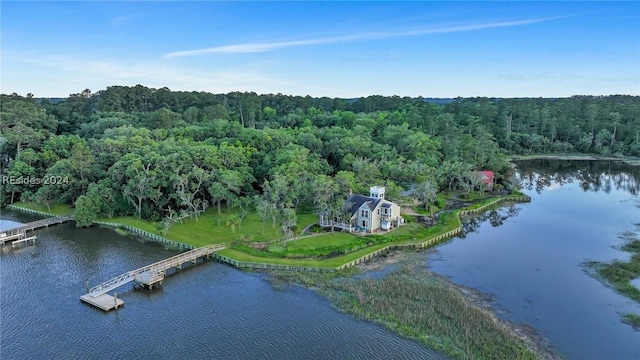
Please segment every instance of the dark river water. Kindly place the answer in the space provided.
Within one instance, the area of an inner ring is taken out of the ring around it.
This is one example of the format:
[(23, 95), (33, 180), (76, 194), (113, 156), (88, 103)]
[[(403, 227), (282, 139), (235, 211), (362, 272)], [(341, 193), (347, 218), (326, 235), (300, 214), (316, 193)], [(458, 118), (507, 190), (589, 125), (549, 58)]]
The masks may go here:
[(640, 231), (640, 203), (640, 169), (614, 163), (584, 161), (574, 162), (548, 161), (520, 163), (518, 175), (525, 187), (524, 192), (532, 197), (532, 202), (499, 209), (466, 221), (465, 226), (468, 232), (464, 238), (457, 238), (439, 247), (427, 258), (431, 270), (448, 277), (453, 281), (494, 295), (495, 306), (503, 311), (502, 316), (515, 321), (529, 323), (553, 343), (558, 350), (570, 359), (640, 359), (640, 332), (620, 321), (620, 313), (629, 312), (640, 314), (640, 305), (616, 293), (586, 273), (583, 264), (587, 261), (610, 261), (614, 259), (628, 260), (630, 254), (617, 249), (625, 242), (619, 237), (623, 231)]
[[(419, 344), (399, 337), (374, 324), (358, 320), (334, 310), (329, 302), (312, 291), (296, 287), (278, 291), (258, 275), (248, 273), (211, 261), (193, 266), (186, 266), (166, 279), (161, 289), (150, 291), (146, 289), (133, 290), (130, 284), (118, 289), (119, 296), (126, 304), (118, 310), (107, 313), (80, 302), (79, 297), (85, 293), (85, 280), (89, 279), (92, 285), (123, 273), (171, 256), (178, 253), (138, 238), (121, 236), (109, 229), (96, 228), (77, 230), (71, 225), (65, 224), (36, 232), (38, 239), (36, 244), (11, 248), (5, 247), (0, 255), (0, 359), (314, 359), (433, 359), (442, 357)], [(35, 218), (2, 210), (2, 218), (26, 222)]]

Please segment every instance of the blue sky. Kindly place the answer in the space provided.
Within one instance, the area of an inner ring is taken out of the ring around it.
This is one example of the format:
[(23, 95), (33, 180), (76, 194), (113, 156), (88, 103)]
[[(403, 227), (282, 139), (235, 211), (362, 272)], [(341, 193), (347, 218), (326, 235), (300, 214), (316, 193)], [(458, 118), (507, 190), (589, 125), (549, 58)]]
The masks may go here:
[(111, 85), (143, 85), (151, 87), (215, 92), (244, 91), (337, 97), (385, 95), (436, 97), (479, 96), (512, 97), (561, 97), (575, 95), (640, 94), (640, 2), (634, 2), (291, 2), (215, 2), (211, 1), (147, 2), (33, 2), (1, 1), (1, 93), (34, 94), (38, 97), (64, 97), (88, 88), (95, 92)]

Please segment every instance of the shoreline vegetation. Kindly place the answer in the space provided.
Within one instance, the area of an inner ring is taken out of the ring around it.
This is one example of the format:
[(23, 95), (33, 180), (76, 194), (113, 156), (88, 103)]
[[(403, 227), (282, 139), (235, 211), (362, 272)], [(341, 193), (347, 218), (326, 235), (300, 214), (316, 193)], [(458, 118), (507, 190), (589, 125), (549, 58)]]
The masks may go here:
[[(562, 358), (547, 340), (539, 336), (533, 328), (525, 324), (518, 324), (497, 317), (489, 296), (478, 291), (452, 283), (447, 279), (428, 270), (424, 263), (424, 254), (397, 249), (375, 262), (365, 263), (341, 273), (320, 274), (271, 271), (266, 277), (276, 287), (286, 287), (295, 284), (315, 290), (332, 301), (336, 308), (352, 316), (379, 324), (400, 335), (414, 340), (456, 359), (558, 359)], [(391, 268), (390, 272), (380, 276), (374, 274), (379, 271)]]
[[(640, 289), (632, 284), (631, 281), (640, 278), (640, 223), (636, 224), (636, 231), (628, 231), (621, 233), (620, 238), (626, 242), (619, 250), (632, 253), (628, 261), (615, 260), (609, 263), (593, 261), (585, 263), (588, 273), (617, 292), (640, 304)], [(626, 313), (621, 315), (621, 321), (640, 331), (640, 314)]]
[[(170, 244), (176, 243), (178, 248), (194, 248), (223, 242), (228, 248), (217, 252), (217, 259), (240, 268), (255, 268), (262, 269), (276, 267), (290, 266), (297, 271), (300, 267), (324, 269), (334, 271), (343, 270), (379, 255), (398, 248), (427, 248), (458, 234), (461, 230), (460, 216), (476, 213), (492, 207), (499, 206), (506, 202), (525, 202), (531, 199), (517, 191), (509, 195), (489, 197), (474, 202), (470, 205), (459, 209), (440, 212), (436, 223), (429, 226), (415, 222), (412, 216), (406, 215), (411, 219), (406, 225), (383, 235), (374, 234), (361, 236), (338, 232), (333, 233), (325, 232), (302, 236), (287, 241), (286, 247), (280, 246), (276, 230), (260, 222), (256, 214), (250, 213), (244, 223), (244, 228), (237, 229), (238, 233), (220, 225), (215, 226), (216, 219), (206, 218), (213, 212), (205, 213), (199, 220), (187, 219), (181, 224), (177, 224), (164, 235), (150, 222), (132, 217), (101, 218), (96, 221), (96, 225), (105, 225), (127, 229), (144, 236)], [(48, 207), (30, 203), (19, 202), (8, 206), (14, 210), (32, 212), (45, 216), (68, 215), (73, 213), (73, 208), (63, 205), (52, 205)], [(315, 223), (315, 214), (302, 214), (298, 216), (305, 228)], [(273, 251), (262, 251), (253, 247), (256, 241), (268, 240), (270, 236), (272, 240), (266, 242)], [(281, 252), (291, 249), (286, 255)]]

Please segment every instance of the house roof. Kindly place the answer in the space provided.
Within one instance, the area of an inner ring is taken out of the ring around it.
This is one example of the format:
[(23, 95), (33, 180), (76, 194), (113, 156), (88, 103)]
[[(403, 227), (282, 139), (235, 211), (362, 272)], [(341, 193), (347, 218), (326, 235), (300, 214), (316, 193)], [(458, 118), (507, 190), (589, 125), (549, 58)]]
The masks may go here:
[(479, 171), (477, 172), (481, 179), (483, 183), (492, 183), (495, 177), (493, 172), (492, 171), (484, 170), (483, 171)]
[(366, 204), (370, 210), (375, 209), (378, 204), (382, 199), (378, 198), (374, 198), (362, 195), (358, 195), (352, 194), (347, 198), (346, 202), (352, 204), (350, 211), (350, 215), (353, 216), (362, 205)]
[(386, 202), (382, 204), (381, 207), (384, 208), (390, 208), (392, 207), (392, 203), (388, 202)]
[(23, 224), (18, 222), (7, 220), (0, 220), (0, 232), (9, 231), (14, 229), (23, 227), (25, 225)]

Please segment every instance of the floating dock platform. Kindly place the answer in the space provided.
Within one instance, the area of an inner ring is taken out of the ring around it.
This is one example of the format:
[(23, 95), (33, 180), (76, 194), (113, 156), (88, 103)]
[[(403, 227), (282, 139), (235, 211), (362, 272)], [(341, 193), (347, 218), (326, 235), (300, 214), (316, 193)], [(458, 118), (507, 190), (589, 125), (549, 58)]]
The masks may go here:
[(124, 305), (124, 301), (121, 300), (115, 297), (111, 296), (107, 294), (102, 294), (98, 296), (94, 297), (89, 294), (87, 294), (80, 297), (81, 300), (92, 305), (97, 307), (105, 311), (109, 311), (113, 309), (116, 309), (121, 306)]

